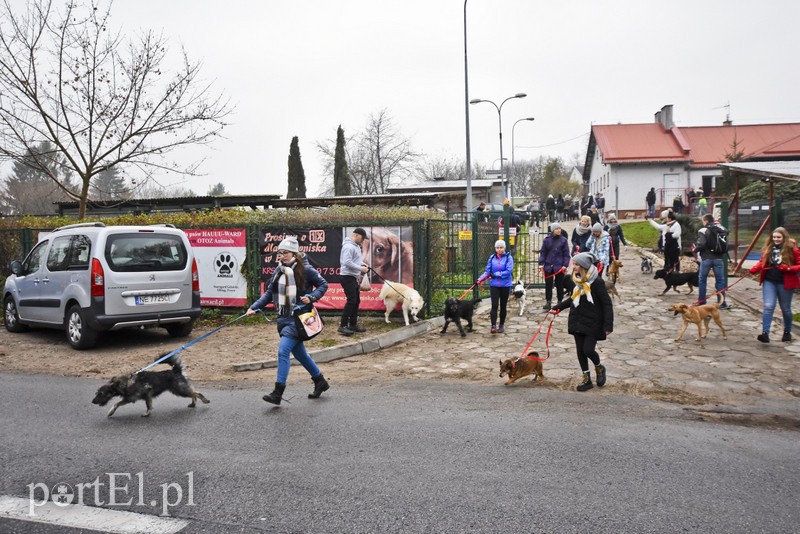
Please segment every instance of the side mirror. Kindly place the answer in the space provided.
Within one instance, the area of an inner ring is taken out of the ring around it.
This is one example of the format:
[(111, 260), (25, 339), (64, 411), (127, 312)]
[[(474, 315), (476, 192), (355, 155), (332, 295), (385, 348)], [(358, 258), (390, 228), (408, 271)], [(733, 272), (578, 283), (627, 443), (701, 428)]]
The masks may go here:
[(14, 275), (19, 276), (22, 272), (22, 265), (20, 261), (16, 260), (15, 260), (10, 263), (10, 267), (11, 271)]

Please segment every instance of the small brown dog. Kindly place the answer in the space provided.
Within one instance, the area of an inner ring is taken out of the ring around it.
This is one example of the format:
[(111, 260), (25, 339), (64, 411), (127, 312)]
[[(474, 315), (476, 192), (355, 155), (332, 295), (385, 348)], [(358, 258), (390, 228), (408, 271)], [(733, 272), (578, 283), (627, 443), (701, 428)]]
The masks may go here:
[[(682, 314), (683, 323), (682, 327), (675, 341), (681, 340), (687, 328), (689, 323), (696, 323), (698, 330), (698, 335), (696, 339), (698, 341), (707, 336), (711, 319), (720, 327), (724, 339), (727, 339), (727, 333), (721, 321), (719, 310), (720, 304), (707, 304), (700, 306), (689, 306), (685, 304), (674, 304), (668, 309), (674, 312), (674, 315)], [(703, 333), (703, 325), (705, 325), (705, 333)]]
[(539, 359), (539, 353), (531, 350), (525, 358), (511, 358), (504, 360), (500, 360), (500, 372), (499, 376), (502, 377), (507, 374), (508, 378), (504, 385), (509, 385), (523, 377), (533, 374), (532, 381), (544, 381), (543, 368), (543, 364)]
[(614, 259), (608, 266), (608, 281), (607, 288), (610, 295), (615, 296), (621, 301), (621, 297), (616, 287), (617, 283), (621, 281), (621, 273), (620, 269), (624, 266), (621, 259)]

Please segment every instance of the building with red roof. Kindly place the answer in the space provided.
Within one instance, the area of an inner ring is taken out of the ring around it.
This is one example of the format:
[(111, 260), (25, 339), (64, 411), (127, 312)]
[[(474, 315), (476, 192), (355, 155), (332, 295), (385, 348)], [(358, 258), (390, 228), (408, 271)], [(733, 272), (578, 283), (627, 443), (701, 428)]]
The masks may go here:
[(727, 156), (735, 150), (744, 153), (743, 161), (800, 160), (800, 123), (735, 125), (728, 121), (719, 126), (701, 126), (679, 127), (674, 124), (672, 105), (667, 105), (655, 114), (655, 122), (646, 124), (592, 125), (583, 176), (589, 194), (602, 193), (606, 200), (606, 212), (619, 211), (622, 218), (625, 212), (642, 213), (645, 208), (645, 195), (653, 187), (657, 194), (657, 209), (672, 206), (675, 196), (681, 197), (685, 206), (689, 204), (687, 194), (692, 188), (706, 196), (712, 195), (717, 177), (721, 176), (723, 170), (717, 165), (727, 161)]

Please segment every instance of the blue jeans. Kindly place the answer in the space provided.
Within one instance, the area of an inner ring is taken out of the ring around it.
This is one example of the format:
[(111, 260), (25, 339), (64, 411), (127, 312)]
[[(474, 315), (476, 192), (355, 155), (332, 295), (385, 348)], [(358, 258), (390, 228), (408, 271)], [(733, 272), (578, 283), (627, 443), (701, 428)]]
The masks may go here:
[(278, 349), (278, 369), (276, 383), (285, 384), (288, 377), (290, 366), (290, 353), (294, 355), (295, 359), (308, 371), (312, 378), (319, 376), (321, 372), (307, 351), (303, 342), (298, 339), (287, 336), (281, 336)]
[(655, 215), (655, 205), (649, 205), (648, 203), (646, 211), (646, 216), (649, 217), (654, 217)]
[(794, 290), (785, 289), (783, 282), (775, 282), (768, 280), (764, 280), (762, 287), (764, 306), (762, 322), (762, 331), (769, 333), (776, 304), (779, 303), (781, 309), (785, 332), (791, 332), (793, 315), (791, 309), (791, 302)]
[[(700, 305), (706, 304), (706, 299), (707, 279), (710, 271), (713, 269), (715, 280), (715, 288), (718, 293), (725, 288), (725, 270), (724, 259), (711, 259), (709, 260), (702, 260), (699, 270), (698, 283), (698, 301)], [(725, 297), (725, 292), (716, 294), (718, 303), (721, 297), (724, 303)]]

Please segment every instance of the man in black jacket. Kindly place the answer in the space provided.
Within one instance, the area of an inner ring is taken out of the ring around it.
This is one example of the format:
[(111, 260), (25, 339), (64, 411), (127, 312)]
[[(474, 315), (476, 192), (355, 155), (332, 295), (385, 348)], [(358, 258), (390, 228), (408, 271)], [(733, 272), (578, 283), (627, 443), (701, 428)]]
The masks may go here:
[(715, 279), (716, 297), (717, 302), (722, 301), (720, 309), (730, 309), (725, 299), (726, 294), (723, 290), (726, 286), (725, 252), (718, 252), (714, 250), (713, 240), (715, 232), (721, 232), (726, 236), (727, 230), (715, 222), (712, 214), (707, 214), (702, 217), (704, 225), (698, 232), (698, 237), (696, 249), (700, 254), (701, 262), (698, 275), (698, 302), (701, 306), (706, 303), (707, 280), (709, 272), (713, 269)]

